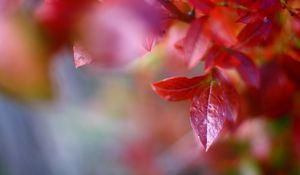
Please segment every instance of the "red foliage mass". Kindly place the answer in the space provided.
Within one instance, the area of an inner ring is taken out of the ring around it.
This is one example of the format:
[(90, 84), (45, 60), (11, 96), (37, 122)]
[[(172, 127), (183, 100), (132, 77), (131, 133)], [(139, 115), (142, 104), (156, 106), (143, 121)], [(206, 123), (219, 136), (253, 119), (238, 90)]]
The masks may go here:
[[(191, 119), (191, 124), (195, 132), (200, 138), (200, 140), (206, 150), (208, 149), (217, 137), (223, 126), (226, 120), (234, 122), (241, 114), (241, 108), (245, 109), (248, 108), (246, 116), (255, 115), (263, 115), (267, 117), (276, 118), (289, 113), (292, 109), (295, 94), (299, 88), (300, 77), (299, 50), (299, 38), (292, 40), (288, 37), (282, 36), (287, 30), (281, 20), (280, 16), (291, 20), (292, 32), (299, 37), (299, 20), (295, 9), (284, 1), (270, 0), (259, 1), (245, 0), (240, 1), (230, 0), (221, 2), (219, 1), (207, 0), (203, 1), (197, 0), (189, 0), (190, 8), (194, 10), (194, 21), (184, 21), (191, 24), (184, 39), (179, 41), (176, 46), (181, 50), (185, 61), (190, 69), (195, 66), (202, 60), (205, 65), (206, 78), (196, 83), (202, 87), (187, 94), (183, 93), (185, 98), (180, 98), (180, 100), (192, 98), (192, 103), (190, 115)], [(154, 91), (168, 100), (170, 96), (175, 97), (173, 100), (179, 99), (178, 96), (182, 96), (182, 91), (178, 91), (177, 96), (175, 91), (171, 91), (172, 93), (154, 88)], [(236, 84), (236, 75), (227, 76), (223, 70), (234, 69), (245, 83), (243, 86)], [(189, 87), (192, 79), (179, 77), (173, 78), (180, 87)], [(284, 10), (288, 11), (292, 16), (285, 16)], [(282, 43), (292, 43), (289, 45), (282, 45)], [(237, 87), (240, 92), (235, 91)], [(237, 23), (242, 23), (242, 26)]]

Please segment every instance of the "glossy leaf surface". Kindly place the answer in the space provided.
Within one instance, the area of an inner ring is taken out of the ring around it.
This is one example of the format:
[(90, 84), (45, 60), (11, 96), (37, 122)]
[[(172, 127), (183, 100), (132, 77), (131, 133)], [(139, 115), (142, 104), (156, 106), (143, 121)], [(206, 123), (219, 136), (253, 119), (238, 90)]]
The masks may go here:
[(222, 87), (222, 96), (223, 96), (226, 103), (227, 108), (226, 119), (230, 121), (231, 122), (235, 122), (240, 112), (241, 104), (241, 100), (239, 95), (237, 91), (232, 83), (223, 71), (219, 69), (215, 69), (212, 73), (213, 74), (213, 78), (219, 81)]
[(159, 95), (166, 100), (171, 101), (177, 101), (189, 99), (196, 95), (206, 83), (208, 76), (198, 76), (193, 78), (179, 77), (169, 78), (152, 84), (152, 89)]
[(223, 126), (226, 116), (226, 102), (222, 94), (222, 88), (219, 84), (212, 81), (200, 94), (194, 97), (192, 101), (192, 105), (190, 109), (190, 120), (192, 127), (194, 131), (199, 137), (202, 144), (205, 149), (206, 150), (210, 149), (209, 148), (218, 136)]

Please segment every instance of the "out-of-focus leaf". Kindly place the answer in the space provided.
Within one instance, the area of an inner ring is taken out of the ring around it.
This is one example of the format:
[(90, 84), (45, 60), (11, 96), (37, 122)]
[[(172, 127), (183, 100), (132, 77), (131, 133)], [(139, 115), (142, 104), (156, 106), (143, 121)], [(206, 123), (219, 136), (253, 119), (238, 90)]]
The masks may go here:
[(233, 19), (231, 15), (223, 15), (226, 14), (230, 14), (230, 9), (224, 7), (220, 7), (214, 9), (210, 12), (207, 24), (206, 33), (210, 38), (213, 42), (219, 45), (227, 47), (231, 47), (237, 43), (236, 32), (238, 25)]
[(260, 1), (244, 0), (235, 1), (235, 2), (242, 6), (247, 7), (243, 10), (241, 10), (240, 14), (241, 16), (245, 15), (246, 12), (249, 20), (250, 19), (252, 18), (252, 20), (258, 19), (264, 16), (272, 17), (273, 16), (281, 9), (281, 5), (280, 1), (276, 0), (266, 0)]
[(281, 6), (280, 1), (276, 0), (265, 0), (263, 1), (257, 1), (259, 5), (260, 12), (266, 16), (274, 15), (277, 12), (281, 9)]
[(239, 73), (241, 77), (248, 85), (253, 87), (258, 88), (260, 83), (260, 78), (259, 71), (252, 59), (250, 58), (246, 55), (238, 51), (234, 50), (229, 50), (231, 57), (228, 57), (228, 60), (224, 59), (223, 66), (227, 67), (234, 67)]
[(256, 21), (262, 19), (262, 18), (259, 13), (252, 13), (248, 11), (241, 13), (239, 19), (236, 21), (239, 22), (246, 24), (254, 23)]
[(209, 48), (210, 42), (206, 35), (203, 32), (204, 27), (208, 17), (204, 16), (199, 18), (194, 21), (193, 22), (188, 30), (186, 35), (184, 39), (178, 43), (182, 49), (183, 50), (184, 60), (187, 64), (189, 68), (191, 68), (195, 66), (205, 54), (207, 49)]
[(290, 25), (292, 26), (290, 26), (294, 34), (299, 38), (300, 38), (300, 12), (299, 15), (298, 13), (299, 17), (296, 17), (292, 18)]
[(100, 3), (96, 0), (45, 0), (41, 4), (36, 10), (34, 15), (36, 20), (40, 25), (49, 40), (52, 49), (57, 49), (63, 44), (70, 41), (73, 33), (74, 28), (80, 17), (84, 12), (88, 10), (93, 3)]
[[(183, 51), (182, 44), (178, 46), (178, 41), (182, 41), (182, 38), (184, 38), (187, 27), (182, 27), (180, 23), (177, 23), (171, 27), (166, 35), (167, 36), (164, 42), (165, 44), (165, 50), (164, 50), (166, 54), (165, 58), (166, 58), (164, 69), (168, 72), (172, 72), (179, 75), (188, 70), (188, 68), (183, 60)], [(163, 62), (163, 59), (159, 59), (162, 60)]]
[(205, 14), (207, 14), (213, 9), (215, 5), (209, 0), (189, 0), (189, 1), (195, 8), (199, 10)]
[(260, 94), (259, 94), (262, 111), (268, 116), (273, 117), (280, 117), (285, 114), (292, 109), (293, 99), (293, 95), (295, 91), (294, 85), (293, 84), (288, 78), (285, 74), (284, 72), (279, 65), (274, 62), (272, 62), (264, 65), (261, 69), (261, 83)]
[(146, 51), (150, 52), (155, 44), (156, 40), (156, 37), (154, 35), (150, 34), (147, 36), (146, 37), (143, 45), (146, 50)]
[(207, 151), (212, 144), (216, 139), (220, 132), (223, 127), (224, 122), (226, 118), (226, 102), (223, 96), (222, 87), (216, 82), (212, 81), (200, 94), (194, 97), (192, 101), (192, 105), (190, 109), (190, 121), (193, 129), (195, 133), (199, 136), (200, 140), (206, 151)]
[(212, 69), (215, 66), (221, 63), (226, 56), (228, 56), (228, 52), (225, 51), (225, 48), (217, 45), (213, 45), (206, 53), (203, 59), (205, 62), (205, 70), (208, 71)]
[(292, 57), (288, 55), (282, 55), (280, 58), (280, 62), (286, 74), (294, 83), (299, 89), (300, 85), (300, 62), (295, 59)]
[(239, 42), (237, 47), (254, 46), (261, 44), (264, 41), (269, 37), (272, 27), (272, 25), (271, 21), (267, 18), (266, 17), (262, 20), (259, 20), (253, 23), (250, 23), (245, 26), (240, 32), (238, 35), (238, 40)]
[(208, 77), (209, 76), (205, 75), (203, 76), (199, 76), (191, 78), (182, 77), (178, 77), (170, 78), (157, 82), (152, 84), (152, 89), (159, 95), (163, 98), (169, 101), (178, 101), (183, 100), (190, 99), (198, 93), (203, 87), (203, 86), (207, 84)]
[(189, 15), (183, 11), (181, 11), (184, 6), (186, 6), (186, 2), (184, 1), (175, 1), (157, 0), (168, 12), (169, 13), (168, 17), (171, 18), (179, 20), (185, 22), (190, 22), (192, 21), (194, 17)]
[[(157, 34), (158, 34), (160, 22), (159, 17), (159, 11), (156, 15), (156, 8), (145, 2), (134, 0), (128, 0), (124, 1), (116, 0), (114, 1), (110, 1), (104, 2), (97, 8), (93, 10), (80, 21), (76, 42), (80, 43), (80, 47), (85, 49), (77, 49), (76, 45), (74, 46), (76, 51), (75, 55), (80, 55), (79, 59), (75, 58), (76, 65), (83, 65), (92, 62), (100, 67), (121, 67), (143, 56), (147, 51), (151, 49)], [(151, 17), (149, 16), (150, 12), (154, 13)]]
[(293, 122), (292, 132), (293, 140), (294, 145), (293, 146), (296, 151), (297, 154), (300, 155), (300, 116), (294, 116), (295, 118)]
[(216, 66), (218, 66), (224, 68), (235, 68), (238, 72), (244, 81), (249, 85), (258, 89), (260, 80), (259, 73), (259, 71), (254, 62), (246, 55), (238, 51), (214, 45), (208, 50), (206, 55), (204, 57), (205, 61), (205, 67), (206, 71), (207, 71)]

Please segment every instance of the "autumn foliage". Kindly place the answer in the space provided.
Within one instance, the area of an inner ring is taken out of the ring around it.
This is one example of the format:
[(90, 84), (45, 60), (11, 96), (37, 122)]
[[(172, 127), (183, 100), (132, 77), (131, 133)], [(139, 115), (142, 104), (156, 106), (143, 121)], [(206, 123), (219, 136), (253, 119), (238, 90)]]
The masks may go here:
[[(217, 137), (224, 126), (225, 121), (237, 126), (241, 119), (256, 115), (262, 115), (274, 118), (291, 112), (293, 105), (293, 96), (297, 91), (297, 85), (299, 81), (295, 79), (300, 73), (288, 73), (300, 68), (295, 68), (298, 63), (297, 38), (297, 30), (294, 26), (299, 23), (299, 14), (297, 8), (290, 5), (294, 2), (272, 0), (258, 1), (204, 1), (190, 0), (187, 4), (182, 3), (177, 5), (178, 8), (185, 5), (190, 7), (189, 11), (179, 14), (192, 14), (193, 20), (176, 18), (190, 24), (185, 36), (182, 40), (179, 40), (176, 46), (181, 51), (183, 60), (190, 69), (204, 61), (204, 74), (194, 78), (179, 77), (169, 78), (152, 84), (153, 90), (166, 100), (173, 101), (191, 99), (190, 118), (191, 124), (195, 132), (199, 137), (203, 146), (207, 150)], [(177, 15), (178, 11), (169, 10)], [(175, 5), (169, 2), (170, 7)]]
[[(22, 12), (17, 9), (22, 3), (18, 1), (1, 0), (0, 4), (1, 8), (0, 28), (0, 53), (0, 86), (3, 91), (22, 98), (26, 98), (34, 95), (38, 96), (49, 95), (49, 80), (46, 63), (50, 62), (54, 54), (64, 47), (72, 48), (74, 55), (74, 64), (78, 68), (87, 64), (92, 64), (100, 68), (118, 68), (124, 66), (146, 54), (150, 54), (157, 46), (167, 50), (166, 58), (180, 64), (187, 70), (198, 70), (198, 75), (192, 77), (178, 76), (164, 79), (151, 84), (153, 91), (167, 101), (174, 101), (191, 100), (189, 121), (195, 133), (199, 138), (204, 148), (208, 150), (218, 137), (223, 129), (234, 132), (235, 128), (249, 117), (258, 116), (274, 119), (289, 114), (298, 122), (299, 112), (294, 95), (299, 94), (300, 80), (300, 3), (295, 0), (264, 0), (260, 1), (244, 0), (157, 0), (150, 1), (132, 0), (45, 0), (32, 11)], [(6, 68), (14, 64), (12, 60), (5, 61), (4, 57), (9, 57), (23, 65), (18, 71)], [(37, 45), (41, 48), (39, 52), (34, 51), (31, 45)], [(17, 76), (19, 72), (27, 78), (20, 81)], [(24, 32), (19, 30), (19, 25), (28, 26)], [(23, 55), (12, 51), (18, 49), (24, 50)], [(25, 18), (26, 24), (20, 24), (19, 18)], [(10, 75), (13, 81), (7, 81), (6, 75)], [(18, 90), (16, 86), (23, 86), (24, 90)], [(6, 44), (5, 40), (10, 40), (11, 44)], [(34, 43), (30, 45), (23, 44), (29, 42)], [(47, 88), (47, 93), (41, 90)], [(29, 13), (26, 17), (22, 13)], [(46, 60), (42, 62), (33, 60)]]

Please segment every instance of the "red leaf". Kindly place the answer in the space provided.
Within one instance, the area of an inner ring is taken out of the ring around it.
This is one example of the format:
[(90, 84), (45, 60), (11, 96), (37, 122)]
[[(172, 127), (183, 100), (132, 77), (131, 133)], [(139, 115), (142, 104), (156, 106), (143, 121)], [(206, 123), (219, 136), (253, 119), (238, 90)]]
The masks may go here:
[(206, 72), (215, 66), (218, 66), (224, 68), (235, 68), (239, 73), (243, 80), (249, 85), (253, 87), (258, 88), (259, 86), (259, 71), (255, 64), (249, 57), (239, 51), (223, 48), (215, 45), (209, 49), (204, 57), (205, 61), (205, 66)]
[(233, 20), (230, 15), (225, 15), (223, 14), (228, 14), (232, 12), (227, 8), (224, 7), (220, 8), (221, 7), (213, 9), (209, 15), (209, 18), (206, 27), (207, 34), (212, 41), (217, 44), (220, 45), (227, 47), (231, 47), (237, 44), (237, 40), (235, 32), (238, 26), (237, 24), (233, 22)]
[(282, 55), (280, 58), (280, 62), (286, 74), (294, 83), (297, 87), (298, 88), (300, 88), (300, 62), (295, 59), (292, 57), (288, 55)]
[(262, 14), (267, 15), (265, 16), (273, 15), (281, 9), (281, 5), (280, 1), (276, 0), (265, 0), (263, 1), (258, 1), (260, 5), (259, 4), (259, 8)]
[(210, 42), (206, 36), (203, 33), (204, 26), (207, 20), (206, 16), (197, 19), (192, 23), (185, 37), (182, 42), (183, 46), (182, 45), (183, 51), (184, 59), (187, 63), (189, 67), (190, 68), (194, 67), (200, 60), (206, 52), (210, 44)]
[(259, 44), (267, 39), (271, 31), (272, 27), (272, 23), (265, 17), (262, 21), (260, 20), (253, 23), (248, 24), (242, 29), (238, 35), (239, 44), (236, 47), (240, 48), (246, 46), (254, 46), (259, 45)]
[(203, 58), (205, 61), (205, 70), (208, 71), (214, 67), (215, 66), (219, 64), (223, 60), (225, 56), (228, 56), (228, 54), (229, 53), (225, 52), (225, 48), (222, 47), (217, 45), (214, 45), (208, 50)]
[[(168, 16), (171, 17), (173, 16), (173, 18), (180, 20), (184, 22), (188, 22), (188, 23), (192, 21), (193, 20), (193, 16), (191, 16), (181, 12), (179, 8), (175, 5), (176, 3), (176, 2), (173, 2), (168, 0), (157, 0), (165, 9), (169, 11), (170, 15)], [(180, 1), (176, 1), (180, 4), (183, 2)]]
[(236, 21), (239, 22), (246, 24), (253, 23), (258, 20), (263, 18), (261, 16), (259, 13), (252, 13), (248, 11), (246, 11), (242, 13), (238, 16), (241, 17)]
[(299, 38), (300, 38), (300, 12), (298, 12), (295, 17), (291, 19), (291, 28), (294, 34)]
[(294, 86), (292, 82), (290, 81), (281, 68), (276, 62), (272, 62), (264, 65), (261, 69), (261, 85), (259, 97), (262, 99), (260, 99), (262, 111), (268, 116), (273, 117), (279, 117), (289, 112), (291, 109), (293, 105), (293, 96), (295, 92)]
[(234, 67), (239, 73), (241, 77), (248, 85), (253, 87), (258, 88), (260, 83), (259, 71), (254, 62), (249, 57), (242, 53), (238, 51), (233, 50), (229, 50), (229, 52), (231, 56), (224, 60), (222, 67)]
[(216, 82), (212, 81), (209, 86), (204, 89), (201, 94), (194, 97), (192, 101), (192, 105), (190, 109), (190, 121), (193, 129), (195, 133), (199, 136), (200, 140), (206, 151), (207, 151), (219, 134), (223, 126), (225, 120), (226, 110), (226, 102), (223, 96), (222, 87)]
[(91, 5), (94, 5), (94, 3), (98, 3), (97, 0), (44, 0), (44, 2), (40, 4), (37, 8), (34, 14), (35, 19), (44, 30), (45, 34), (50, 35), (47, 37), (51, 38), (52, 45), (53, 49), (59, 48), (62, 44), (70, 39), (72, 31), (74, 26), (78, 21), (77, 17), (89, 10)]
[(205, 84), (208, 78), (207, 74), (203, 76), (199, 76), (191, 78), (181, 77), (177, 77), (165, 79), (163, 80), (152, 84), (152, 89), (159, 95), (166, 100), (171, 101), (177, 101), (189, 99), (196, 95), (201, 89), (204, 84)]
[(238, 0), (240, 1), (235, 1), (240, 5), (241, 5), (245, 7), (253, 13), (255, 13), (261, 16), (273, 16), (281, 9), (281, 5), (280, 1), (276, 0), (265, 0), (261, 1), (251, 0), (242, 0), (244, 1)]
[(292, 130), (293, 144), (292, 144), (298, 156), (300, 156), (300, 117), (298, 116), (294, 116), (294, 118), (292, 126)]
[(214, 4), (209, 0), (189, 0), (190, 3), (196, 8), (202, 12), (206, 14), (207, 14), (214, 8)]

